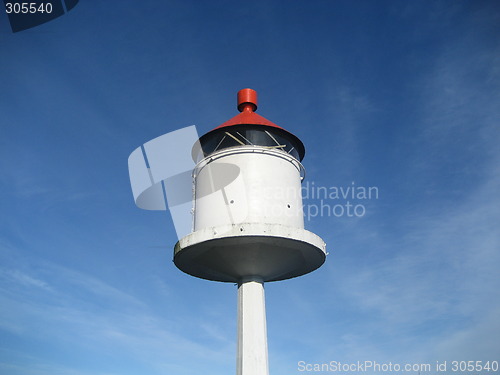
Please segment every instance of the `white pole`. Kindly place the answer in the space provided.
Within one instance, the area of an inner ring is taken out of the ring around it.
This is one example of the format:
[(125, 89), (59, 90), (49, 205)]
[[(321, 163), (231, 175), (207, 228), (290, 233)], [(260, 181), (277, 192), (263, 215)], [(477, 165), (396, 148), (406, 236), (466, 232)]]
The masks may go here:
[(237, 352), (237, 375), (269, 375), (268, 360), (267, 337), (265, 307), (264, 284), (261, 279), (255, 278), (244, 281), (238, 285), (238, 329)]

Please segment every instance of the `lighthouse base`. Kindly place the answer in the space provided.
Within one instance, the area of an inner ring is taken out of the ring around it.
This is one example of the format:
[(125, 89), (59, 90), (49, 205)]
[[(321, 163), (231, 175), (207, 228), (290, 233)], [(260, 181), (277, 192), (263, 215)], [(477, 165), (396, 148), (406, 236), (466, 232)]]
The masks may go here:
[(238, 324), (237, 347), (237, 375), (269, 375), (266, 322), (264, 287), (263, 282), (258, 278), (254, 277), (243, 281), (238, 286)]
[(274, 224), (248, 223), (207, 228), (193, 232), (176, 243), (174, 251), (174, 263), (181, 271), (196, 277), (216, 281), (240, 283), (244, 279), (257, 276), (264, 282), (284, 280), (300, 276), (313, 271), (321, 266), (326, 258), (325, 243), (321, 238), (313, 233), (303, 229)]

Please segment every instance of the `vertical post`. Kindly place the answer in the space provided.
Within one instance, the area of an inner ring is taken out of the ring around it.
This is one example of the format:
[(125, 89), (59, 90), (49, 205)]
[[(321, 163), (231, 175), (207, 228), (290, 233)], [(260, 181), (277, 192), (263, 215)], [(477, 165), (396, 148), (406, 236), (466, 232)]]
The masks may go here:
[(265, 306), (264, 285), (263, 281), (257, 278), (253, 278), (245, 281), (238, 284), (238, 329), (237, 352), (237, 375), (269, 375), (268, 360), (267, 335)]

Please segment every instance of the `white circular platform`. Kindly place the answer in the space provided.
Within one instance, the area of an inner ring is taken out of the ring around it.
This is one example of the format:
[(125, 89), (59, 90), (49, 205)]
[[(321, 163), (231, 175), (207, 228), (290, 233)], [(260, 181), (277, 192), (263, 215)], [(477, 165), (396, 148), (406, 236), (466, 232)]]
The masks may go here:
[(238, 282), (247, 277), (258, 276), (265, 282), (289, 279), (306, 274), (320, 267), (326, 259), (326, 246), (323, 240), (313, 233), (303, 229), (274, 224), (250, 223), (242, 223), (201, 229), (186, 236), (176, 243), (174, 251), (174, 263), (182, 271), (193, 276), (214, 281), (231, 282)]

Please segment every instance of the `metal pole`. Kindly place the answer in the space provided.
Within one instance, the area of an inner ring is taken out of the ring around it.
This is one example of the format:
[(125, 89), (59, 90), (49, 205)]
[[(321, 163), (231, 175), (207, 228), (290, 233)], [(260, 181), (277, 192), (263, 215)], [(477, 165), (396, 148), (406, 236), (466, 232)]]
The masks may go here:
[(267, 336), (265, 306), (264, 285), (262, 280), (257, 278), (253, 278), (245, 281), (238, 284), (238, 329), (237, 352), (237, 375), (269, 375), (268, 360)]

